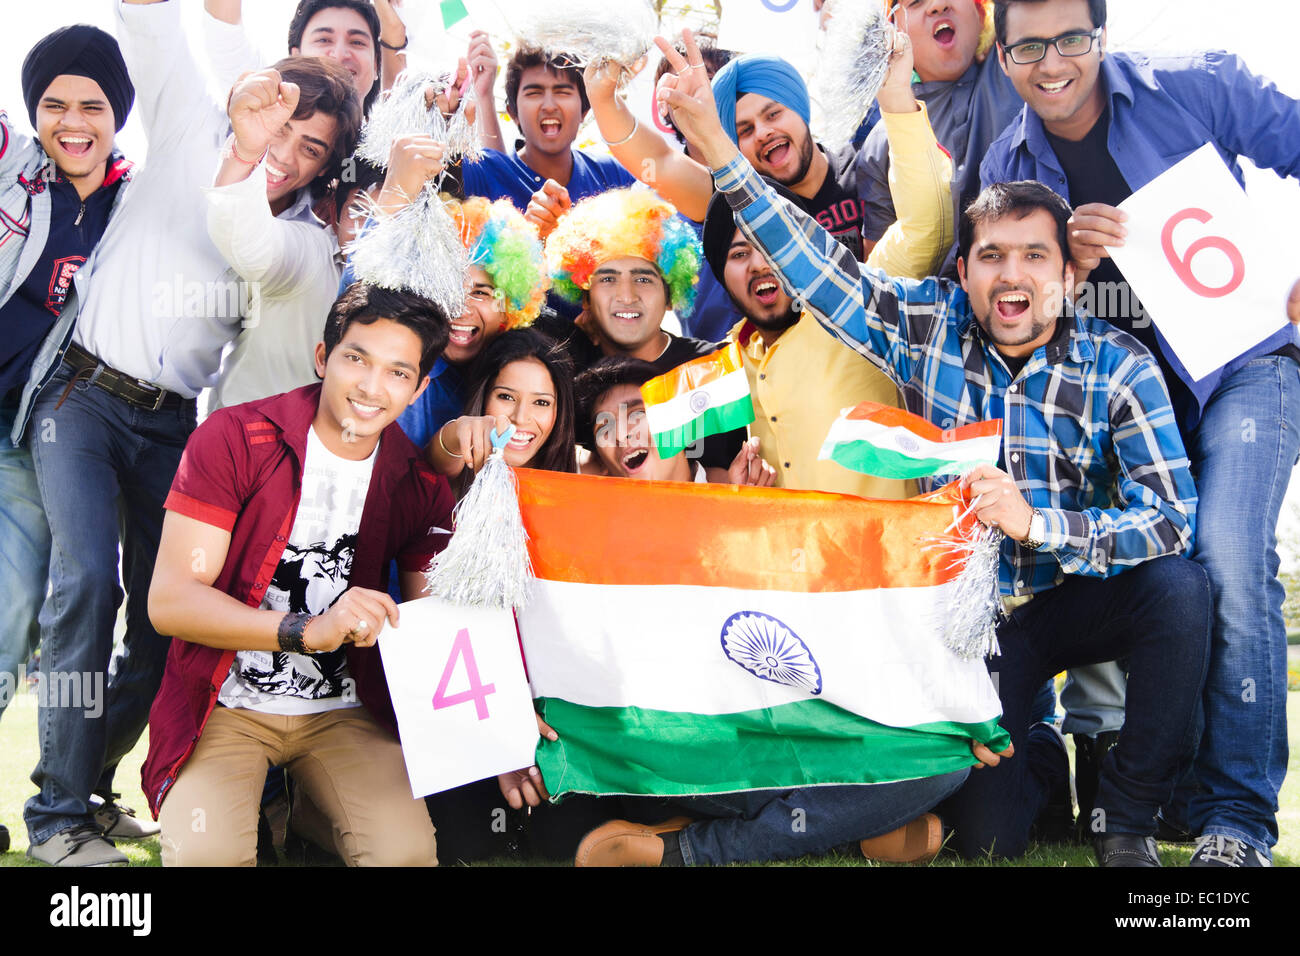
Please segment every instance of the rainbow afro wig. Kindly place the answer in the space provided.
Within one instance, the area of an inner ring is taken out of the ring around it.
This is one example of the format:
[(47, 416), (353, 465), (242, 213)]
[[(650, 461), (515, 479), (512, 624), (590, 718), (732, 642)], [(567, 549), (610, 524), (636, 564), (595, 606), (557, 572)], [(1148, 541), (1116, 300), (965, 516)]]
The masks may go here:
[(694, 230), (676, 214), (675, 207), (647, 189), (633, 187), (605, 192), (579, 202), (563, 217), (546, 242), (546, 255), (556, 292), (571, 302), (579, 302), (590, 286), (594, 270), (606, 261), (629, 256), (641, 258), (656, 266), (667, 286), (670, 307), (678, 313), (689, 313), (693, 305), (703, 251)]
[(491, 202), (481, 197), (473, 197), (461, 202), (450, 202), (447, 207), (468, 253), (469, 264), (481, 267), (491, 280), (504, 310), (506, 330), (527, 326), (537, 318), (550, 282), (546, 272), (543, 248), (535, 226), (526, 220), (507, 199)]

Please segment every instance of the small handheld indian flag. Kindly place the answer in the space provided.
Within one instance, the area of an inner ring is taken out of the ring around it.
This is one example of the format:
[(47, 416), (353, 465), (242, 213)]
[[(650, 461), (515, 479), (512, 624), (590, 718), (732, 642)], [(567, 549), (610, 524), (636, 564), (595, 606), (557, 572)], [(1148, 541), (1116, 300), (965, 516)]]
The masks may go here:
[(754, 420), (754, 412), (747, 379), (738, 346), (734, 341), (719, 351), (691, 361), (645, 383), (641, 388), (648, 423), (661, 458), (667, 458), (677, 454), (697, 439), (746, 426)]
[(891, 479), (912, 479), (943, 475), (962, 475), (978, 464), (997, 464), (1001, 444), (1001, 420), (979, 422), (944, 431), (916, 414), (871, 402), (864, 402), (851, 409), (846, 409), (832, 425), (819, 454), (819, 460), (830, 460), (857, 472)]

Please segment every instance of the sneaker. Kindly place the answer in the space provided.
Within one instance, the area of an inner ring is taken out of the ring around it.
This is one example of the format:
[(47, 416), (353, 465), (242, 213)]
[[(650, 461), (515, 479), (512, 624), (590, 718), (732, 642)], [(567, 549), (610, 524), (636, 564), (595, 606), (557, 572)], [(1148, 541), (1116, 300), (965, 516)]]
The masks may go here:
[(144, 840), (160, 833), (160, 826), (154, 821), (137, 819), (133, 809), (116, 803), (116, 799), (121, 794), (110, 794), (94, 812), (94, 820), (103, 836), (111, 839), (134, 840)]
[(0, 853), (8, 852), (11, 844), (9, 831), (6, 826), (0, 823)]
[(28, 846), (27, 857), (54, 866), (77, 867), (126, 866), (129, 859), (105, 839), (96, 824), (84, 823), (58, 833), (41, 843)]
[(1161, 865), (1155, 841), (1152, 837), (1121, 833), (1098, 835), (1094, 842), (1094, 848), (1100, 867), (1107, 868), (1124, 867), (1157, 868)]
[(1189, 862), (1189, 867), (1272, 867), (1271, 860), (1247, 844), (1239, 840), (1219, 834), (1206, 834), (1199, 838), (1196, 848)]

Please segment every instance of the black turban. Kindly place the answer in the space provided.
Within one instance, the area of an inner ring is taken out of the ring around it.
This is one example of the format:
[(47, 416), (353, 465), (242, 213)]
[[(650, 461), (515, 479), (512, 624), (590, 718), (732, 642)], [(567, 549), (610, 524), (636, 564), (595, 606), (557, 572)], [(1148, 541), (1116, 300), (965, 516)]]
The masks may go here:
[[(705, 258), (719, 284), (725, 286), (723, 271), (733, 238), (738, 225), (726, 196), (721, 192), (715, 192), (709, 202), (703, 225), (701, 240)], [(807, 202), (783, 185), (767, 177), (762, 178), (781, 197), (807, 213)]]
[(32, 125), (36, 127), (36, 112), (39, 101), (55, 78), (61, 75), (85, 76), (97, 82), (113, 110), (116, 131), (122, 129), (134, 100), (135, 91), (116, 39), (109, 34), (93, 26), (80, 24), (61, 28), (43, 38), (31, 49), (23, 63), (21, 74), (22, 92)]

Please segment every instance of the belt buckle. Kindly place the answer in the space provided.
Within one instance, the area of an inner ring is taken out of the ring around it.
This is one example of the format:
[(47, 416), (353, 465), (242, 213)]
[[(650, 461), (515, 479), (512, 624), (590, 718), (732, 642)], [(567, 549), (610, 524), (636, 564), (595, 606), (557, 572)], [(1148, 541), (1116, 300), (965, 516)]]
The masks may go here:
[(156, 386), (136, 380), (135, 385), (139, 388), (146, 390), (150, 388), (156, 389), (158, 394), (152, 406), (149, 410), (153, 412), (159, 411), (163, 404), (168, 394), (166, 390)]

